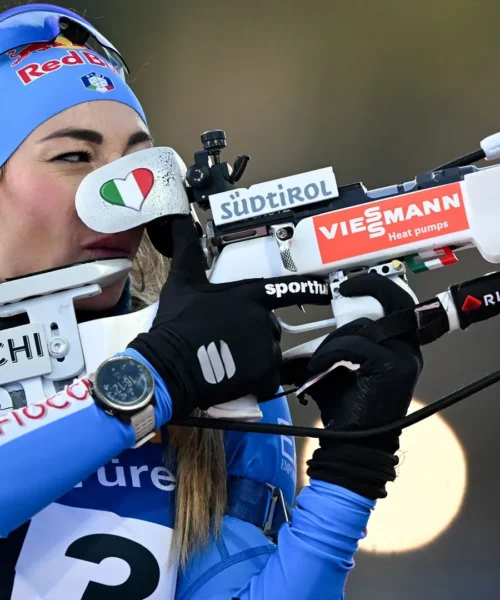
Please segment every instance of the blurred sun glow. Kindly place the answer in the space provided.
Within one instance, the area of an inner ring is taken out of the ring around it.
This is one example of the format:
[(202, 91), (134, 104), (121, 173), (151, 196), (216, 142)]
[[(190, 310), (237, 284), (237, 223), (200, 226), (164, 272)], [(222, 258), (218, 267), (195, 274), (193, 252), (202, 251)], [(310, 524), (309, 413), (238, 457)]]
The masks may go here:
[[(387, 483), (388, 498), (378, 501), (368, 524), (368, 535), (359, 545), (360, 550), (379, 553), (404, 552), (423, 547), (437, 538), (449, 527), (460, 511), (464, 497), (467, 483), (467, 469), (465, 455), (461, 444), (450, 425), (439, 414), (433, 416), (404, 430), (400, 442), (398, 476), (395, 482)], [(307, 438), (304, 448), (304, 458), (308, 459), (318, 444), (318, 440)], [(409, 414), (426, 405), (415, 398), (411, 403)], [(303, 461), (303, 471), (299, 475), (304, 486), (308, 483), (305, 461)], [(321, 427), (320, 422), (315, 425)]]

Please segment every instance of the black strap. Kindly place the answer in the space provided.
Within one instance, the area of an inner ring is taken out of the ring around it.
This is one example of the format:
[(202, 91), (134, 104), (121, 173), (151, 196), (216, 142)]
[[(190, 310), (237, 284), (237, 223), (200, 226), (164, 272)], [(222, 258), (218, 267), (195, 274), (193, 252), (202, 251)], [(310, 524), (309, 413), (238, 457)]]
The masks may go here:
[(410, 308), (387, 315), (367, 325), (358, 332), (377, 343), (411, 334), (416, 334), (419, 344), (424, 345), (433, 342), (449, 331), (449, 323), (447, 314), (439, 300), (436, 299), (419, 304), (414, 308)]
[(290, 508), (287, 504), (280, 489), (267, 483), (263, 483), (246, 477), (230, 477), (228, 488), (228, 515), (248, 522), (263, 530), (264, 534), (275, 541), (279, 529), (283, 523), (290, 521)]
[(417, 328), (417, 324), (414, 309), (412, 308), (396, 312), (385, 316), (367, 325), (360, 330), (359, 334), (377, 343), (416, 332)]
[(446, 334), (450, 329), (448, 316), (444, 307), (438, 299), (435, 299), (430, 301), (424, 302), (418, 305), (414, 311), (418, 328), (417, 331), (417, 337), (421, 345), (426, 345), (436, 340)]

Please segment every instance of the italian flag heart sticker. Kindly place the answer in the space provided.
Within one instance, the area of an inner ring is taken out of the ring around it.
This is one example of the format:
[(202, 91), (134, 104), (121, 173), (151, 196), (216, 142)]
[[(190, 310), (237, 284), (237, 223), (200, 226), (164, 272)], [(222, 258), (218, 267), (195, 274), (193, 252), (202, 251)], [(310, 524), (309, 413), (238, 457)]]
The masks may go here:
[(143, 204), (154, 184), (154, 175), (151, 170), (144, 168), (138, 168), (129, 173), (125, 179), (114, 179), (107, 182), (101, 187), (100, 194), (103, 199), (108, 203), (129, 208), (138, 211), (140, 211)]

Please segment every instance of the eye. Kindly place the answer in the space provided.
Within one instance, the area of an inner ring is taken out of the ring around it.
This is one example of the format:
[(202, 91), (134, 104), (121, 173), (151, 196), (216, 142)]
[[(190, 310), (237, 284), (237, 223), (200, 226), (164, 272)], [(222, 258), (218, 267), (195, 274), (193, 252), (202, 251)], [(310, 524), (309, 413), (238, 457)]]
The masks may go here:
[(60, 161), (74, 163), (83, 162), (87, 162), (85, 163), (91, 162), (91, 156), (90, 152), (86, 151), (82, 151), (78, 152), (70, 152), (62, 154), (52, 159), (52, 161)]

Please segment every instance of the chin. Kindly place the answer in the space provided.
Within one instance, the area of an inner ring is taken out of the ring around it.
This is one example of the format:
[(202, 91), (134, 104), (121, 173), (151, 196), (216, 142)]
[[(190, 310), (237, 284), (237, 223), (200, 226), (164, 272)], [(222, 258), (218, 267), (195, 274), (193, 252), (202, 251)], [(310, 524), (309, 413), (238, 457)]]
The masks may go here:
[(80, 310), (97, 311), (107, 310), (117, 304), (121, 297), (126, 281), (126, 277), (103, 289), (101, 294), (87, 298), (80, 299), (75, 302), (75, 307)]

